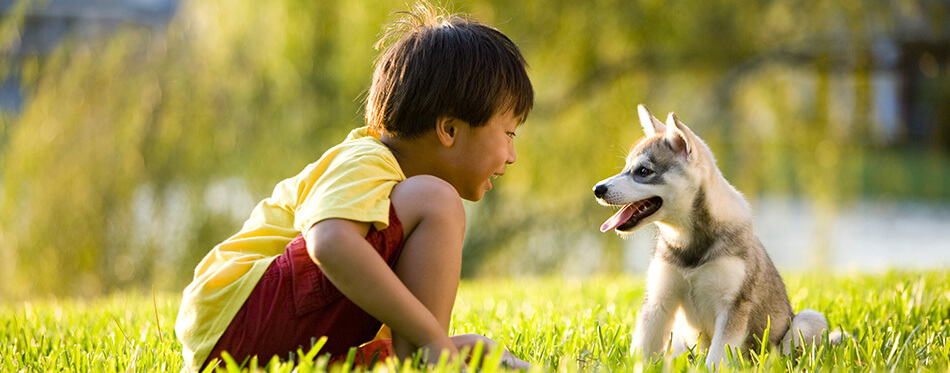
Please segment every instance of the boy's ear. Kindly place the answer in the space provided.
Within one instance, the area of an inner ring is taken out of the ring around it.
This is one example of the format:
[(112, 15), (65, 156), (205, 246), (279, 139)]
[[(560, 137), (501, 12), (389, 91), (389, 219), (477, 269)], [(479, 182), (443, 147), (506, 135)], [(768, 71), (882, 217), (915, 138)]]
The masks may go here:
[(455, 117), (448, 116), (444, 116), (435, 121), (435, 133), (439, 138), (439, 140), (444, 146), (449, 147), (455, 144), (455, 141), (458, 137), (462, 125), (466, 126), (469, 124), (464, 121)]
[(450, 116), (442, 116), (437, 119), (436, 128), (436, 134), (442, 144), (447, 147), (452, 147), (459, 132), (459, 126), (462, 122), (458, 119)]

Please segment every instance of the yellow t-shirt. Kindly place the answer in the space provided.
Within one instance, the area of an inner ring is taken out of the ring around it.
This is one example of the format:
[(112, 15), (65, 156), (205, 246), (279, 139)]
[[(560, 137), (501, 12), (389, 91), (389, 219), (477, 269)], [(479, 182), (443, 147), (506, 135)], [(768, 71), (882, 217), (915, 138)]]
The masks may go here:
[(353, 130), (344, 142), (330, 149), (316, 162), (309, 165), (298, 175), (280, 182), (275, 188), (271, 197), (262, 201), (257, 205), (239, 233), (213, 248), (196, 267), (193, 281), (185, 288), (175, 330), (182, 343), (186, 371), (198, 370), (275, 257), (283, 253), (287, 244), (296, 236), (321, 220), (339, 218), (371, 223), (379, 230), (387, 228), (389, 220), (390, 193), (395, 185), (406, 178), (391, 151), (363, 127)]

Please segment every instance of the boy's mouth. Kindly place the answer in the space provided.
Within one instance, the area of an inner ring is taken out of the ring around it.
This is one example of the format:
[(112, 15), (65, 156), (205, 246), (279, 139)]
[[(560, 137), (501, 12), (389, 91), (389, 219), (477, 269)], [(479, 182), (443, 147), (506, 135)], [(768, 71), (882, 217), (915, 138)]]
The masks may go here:
[(645, 218), (653, 214), (659, 210), (662, 204), (662, 199), (659, 197), (652, 197), (647, 199), (641, 200), (624, 206), (616, 213), (612, 216), (601, 226), (600, 231), (605, 232), (615, 228), (620, 231), (624, 231), (634, 227)]
[(493, 180), (497, 179), (498, 177), (502, 175), (503, 174), (499, 174), (495, 173), (496, 174), (492, 174), (488, 180), (486, 180), (488, 190), (492, 189), (493, 186), (492, 181)]

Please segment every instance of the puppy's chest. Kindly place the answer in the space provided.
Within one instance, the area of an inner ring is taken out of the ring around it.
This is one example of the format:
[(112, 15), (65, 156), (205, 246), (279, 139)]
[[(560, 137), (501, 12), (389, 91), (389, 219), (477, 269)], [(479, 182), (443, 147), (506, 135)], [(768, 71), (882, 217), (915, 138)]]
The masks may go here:
[(682, 307), (688, 321), (695, 327), (706, 332), (710, 332), (714, 329), (717, 316), (721, 313), (730, 311), (745, 279), (745, 263), (738, 258), (722, 258), (697, 268), (678, 270), (682, 286), (680, 294)]

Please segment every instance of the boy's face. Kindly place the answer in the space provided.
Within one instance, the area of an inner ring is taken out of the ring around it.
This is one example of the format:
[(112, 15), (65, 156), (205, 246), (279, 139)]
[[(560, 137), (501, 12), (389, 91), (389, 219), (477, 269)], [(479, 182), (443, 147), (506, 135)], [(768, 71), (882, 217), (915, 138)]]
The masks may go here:
[(520, 120), (510, 111), (493, 115), (486, 125), (474, 128), (464, 124), (458, 127), (459, 131), (454, 152), (453, 162), (455, 166), (451, 176), (447, 179), (456, 189), (462, 198), (472, 201), (477, 201), (481, 199), (486, 191), (492, 188), (491, 179), (505, 173), (506, 165), (515, 162), (517, 158), (513, 140)]

